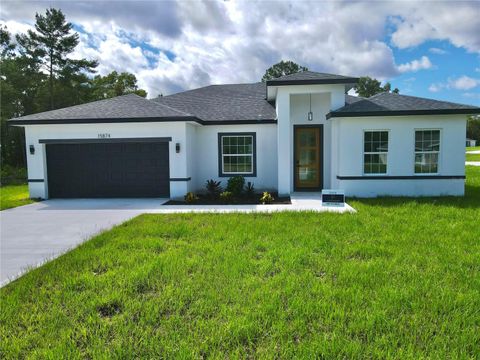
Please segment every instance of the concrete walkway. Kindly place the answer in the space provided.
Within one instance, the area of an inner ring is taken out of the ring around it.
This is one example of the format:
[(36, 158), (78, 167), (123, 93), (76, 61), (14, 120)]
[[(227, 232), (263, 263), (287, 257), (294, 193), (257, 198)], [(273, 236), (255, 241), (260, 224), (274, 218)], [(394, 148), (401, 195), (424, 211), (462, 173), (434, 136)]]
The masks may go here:
[(320, 193), (295, 193), (291, 195), (291, 200), (292, 204), (251, 205), (168, 205), (155, 209), (144, 211), (147, 213), (162, 213), (166, 214), (171, 213), (183, 213), (196, 212), (200, 213), (204, 212), (225, 213), (239, 212), (243, 213), (260, 212), (293, 211), (305, 211), (328, 212), (345, 213), (352, 212), (356, 212), (350, 205), (346, 204), (343, 206), (322, 206)]
[(466, 151), (467, 154), (480, 154), (480, 150), (473, 150), (471, 151)]
[(465, 165), (476, 166), (480, 166), (480, 162), (474, 161), (467, 161), (466, 160)]
[(348, 205), (341, 207), (322, 207), (320, 194), (314, 193), (292, 195), (292, 205), (229, 205), (215, 206), (211, 205), (167, 206), (161, 206), (168, 199), (97, 199), (49, 200), (24, 206), (6, 210), (0, 212), (0, 287), (30, 270), (74, 248), (94, 235), (143, 213), (156, 213), (160, 214), (198, 212), (213, 212), (220, 213), (241, 212), (245, 213), (256, 212), (295, 211), (327, 211), (340, 213), (356, 211)]

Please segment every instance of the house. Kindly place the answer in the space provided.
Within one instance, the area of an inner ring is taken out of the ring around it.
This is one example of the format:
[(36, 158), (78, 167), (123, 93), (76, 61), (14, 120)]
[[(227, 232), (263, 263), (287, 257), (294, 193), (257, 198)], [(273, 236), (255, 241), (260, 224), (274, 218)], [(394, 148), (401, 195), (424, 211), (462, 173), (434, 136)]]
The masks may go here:
[(214, 85), (148, 100), (133, 94), (12, 119), (9, 124), (25, 128), (30, 196), (42, 198), (142, 197), (163, 197), (180, 198), (190, 191), (201, 191), (207, 179), (222, 180), (224, 185), (229, 177), (241, 174), (258, 189), (277, 190), (281, 195), (304, 191), (318, 191), (322, 189), (343, 189), (347, 196), (369, 197), (385, 195), (396, 196), (464, 195), (466, 114), (479, 114), (480, 108), (471, 106), (383, 92), (368, 99), (346, 95), (359, 79), (352, 77), (306, 71), (261, 83)]
[(467, 138), (466, 141), (466, 147), (475, 147), (476, 145), (476, 140)]

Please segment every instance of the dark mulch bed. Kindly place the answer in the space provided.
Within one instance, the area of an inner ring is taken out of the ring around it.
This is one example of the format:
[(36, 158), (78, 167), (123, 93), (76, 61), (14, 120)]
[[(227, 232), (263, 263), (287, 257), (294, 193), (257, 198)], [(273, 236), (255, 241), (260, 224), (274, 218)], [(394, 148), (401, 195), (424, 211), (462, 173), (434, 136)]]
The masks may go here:
[[(260, 200), (261, 194), (257, 194), (253, 197), (248, 198), (244, 197), (234, 199), (231, 203), (227, 203), (223, 202), (219, 199), (212, 199), (206, 195), (198, 194), (199, 199), (194, 203), (188, 203), (182, 200), (170, 200), (162, 205), (244, 205), (261, 204)], [(270, 204), (291, 204), (290, 196), (282, 197), (278, 197), (278, 193), (271, 193), (275, 200)]]

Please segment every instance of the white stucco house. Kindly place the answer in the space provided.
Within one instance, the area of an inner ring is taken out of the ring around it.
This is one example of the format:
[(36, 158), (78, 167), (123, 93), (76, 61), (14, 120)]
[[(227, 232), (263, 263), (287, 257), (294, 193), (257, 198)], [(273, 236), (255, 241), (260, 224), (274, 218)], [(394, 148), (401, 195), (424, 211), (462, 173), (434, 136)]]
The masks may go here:
[(343, 189), (347, 196), (369, 197), (386, 195), (395, 196), (464, 195), (466, 114), (479, 114), (480, 108), (471, 106), (383, 92), (367, 99), (345, 95), (357, 83), (358, 78), (306, 71), (262, 83), (214, 85), (149, 100), (133, 95), (128, 95), (12, 119), (10, 125), (25, 127), (29, 188), (31, 197), (51, 198), (132, 197), (163, 197), (180, 198), (190, 191), (201, 191), (208, 179), (222, 180), (224, 186), (228, 177), (240, 174), (255, 185), (256, 190), (273, 190), (282, 195), (303, 191), (319, 191), (323, 189)]

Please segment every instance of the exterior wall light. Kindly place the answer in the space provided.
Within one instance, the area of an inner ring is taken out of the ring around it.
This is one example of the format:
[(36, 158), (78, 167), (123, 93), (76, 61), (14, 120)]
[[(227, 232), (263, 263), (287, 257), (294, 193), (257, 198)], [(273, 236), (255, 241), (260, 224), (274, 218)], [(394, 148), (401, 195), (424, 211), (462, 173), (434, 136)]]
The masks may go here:
[(31, 155), (34, 155), (35, 151), (35, 149), (34, 145), (29, 145), (29, 151)]
[(176, 153), (180, 153), (180, 143), (176, 143), (175, 147), (176, 151)]
[(310, 93), (310, 106), (307, 118), (308, 121), (313, 121), (313, 115), (311, 103), (312, 103), (312, 96)]

